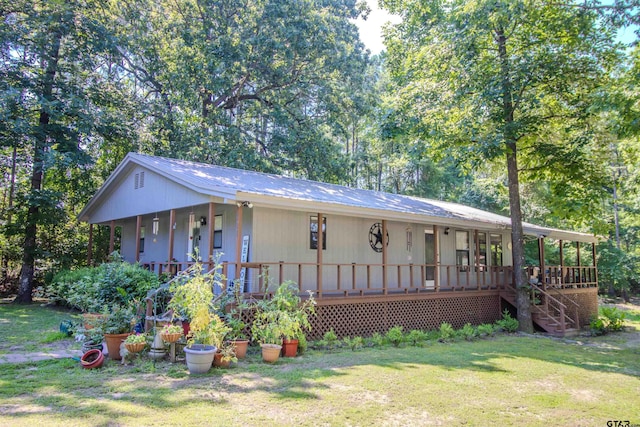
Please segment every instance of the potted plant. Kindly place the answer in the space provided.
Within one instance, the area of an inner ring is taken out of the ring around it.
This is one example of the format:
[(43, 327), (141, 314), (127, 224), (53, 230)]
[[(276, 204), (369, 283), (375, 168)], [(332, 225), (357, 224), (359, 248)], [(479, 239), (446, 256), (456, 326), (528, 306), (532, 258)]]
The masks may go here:
[(147, 343), (147, 335), (144, 333), (138, 333), (136, 334), (132, 334), (128, 336), (124, 341), (125, 346), (127, 350), (131, 353), (138, 353), (142, 351), (145, 347)]
[(213, 288), (217, 286), (223, 288), (223, 277), (220, 272), (221, 266), (217, 263), (211, 273), (203, 273), (201, 263), (194, 263), (185, 274), (185, 280), (173, 282), (170, 288), (173, 295), (168, 307), (175, 313), (184, 313), (190, 320), (190, 331), (187, 337), (187, 346), (185, 350), (187, 365), (191, 374), (206, 373), (211, 367), (215, 353), (222, 343), (224, 336), (229, 330), (220, 317), (215, 314), (216, 310)]
[(273, 363), (278, 360), (282, 347), (282, 331), (280, 325), (280, 319), (282, 312), (275, 310), (264, 310), (269, 307), (268, 303), (264, 304), (260, 304), (252, 325), (252, 335), (260, 344), (262, 351), (262, 360), (268, 363)]
[(286, 357), (295, 357), (297, 353), (298, 347), (299, 339), (306, 339), (305, 335), (305, 331), (310, 330), (311, 326), (308, 318), (310, 314), (315, 314), (315, 301), (310, 291), (308, 298), (303, 301), (299, 294), (298, 286), (294, 282), (288, 281), (282, 283), (277, 289), (272, 298), (273, 304), (277, 310), (282, 313), (279, 317), (281, 331), (283, 336), (283, 355)]
[(248, 308), (248, 304), (243, 299), (240, 291), (241, 287), (236, 283), (232, 292), (228, 292), (221, 303), (225, 311), (224, 315), (225, 323), (229, 326), (230, 330), (227, 335), (227, 339), (233, 348), (237, 359), (245, 359), (249, 341), (244, 332), (247, 325), (243, 320), (243, 311)]
[(161, 328), (160, 334), (163, 341), (168, 343), (172, 343), (178, 341), (182, 337), (183, 333), (183, 327), (181, 326), (168, 323)]
[(214, 357), (214, 366), (224, 368), (228, 368), (232, 362), (237, 362), (237, 357), (235, 352), (235, 348), (230, 341), (225, 341), (217, 351)]
[(109, 308), (105, 307), (102, 312), (103, 316), (96, 321), (96, 328), (102, 332), (107, 346), (108, 356), (113, 360), (121, 360), (120, 349), (121, 342), (127, 338), (136, 322), (136, 318), (132, 305), (121, 305), (117, 304)]

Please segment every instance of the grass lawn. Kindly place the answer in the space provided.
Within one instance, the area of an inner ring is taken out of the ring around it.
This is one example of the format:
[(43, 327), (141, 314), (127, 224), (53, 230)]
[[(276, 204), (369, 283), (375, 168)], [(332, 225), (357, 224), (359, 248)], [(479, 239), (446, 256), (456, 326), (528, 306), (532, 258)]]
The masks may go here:
[[(352, 351), (344, 349), (332, 352), (311, 351), (295, 359), (282, 359), (273, 366), (262, 363), (256, 349), (230, 370), (213, 370), (204, 376), (191, 377), (184, 364), (156, 363), (139, 360), (129, 367), (109, 361), (101, 370), (82, 370), (74, 360), (59, 360), (17, 365), (0, 365), (0, 425), (105, 425), (226, 425), (239, 420), (245, 425), (392, 425), (485, 425), (606, 426), (608, 420), (625, 420), (640, 426), (640, 309), (634, 308), (626, 332), (602, 337), (559, 340), (535, 336), (501, 335), (491, 339), (447, 344), (431, 342), (424, 347), (377, 348)], [(60, 313), (32, 306), (25, 313), (35, 310), (34, 318), (50, 316), (51, 322), (34, 323), (33, 329), (56, 331)], [(16, 335), (6, 332), (7, 321), (26, 309), (0, 304), (1, 339)], [(37, 342), (38, 332), (25, 331), (25, 335)]]

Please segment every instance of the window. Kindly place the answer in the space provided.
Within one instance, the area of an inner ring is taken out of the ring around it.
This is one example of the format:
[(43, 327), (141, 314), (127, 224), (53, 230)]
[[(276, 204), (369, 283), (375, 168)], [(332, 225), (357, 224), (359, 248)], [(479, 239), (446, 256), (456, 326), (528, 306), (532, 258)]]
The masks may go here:
[(469, 264), (469, 233), (465, 231), (456, 231), (455, 238), (456, 236), (456, 264), (460, 267), (460, 271), (467, 271)]
[(491, 265), (496, 266), (503, 266), (503, 252), (502, 239), (502, 235), (498, 234), (490, 234), (491, 260)]
[[(318, 246), (318, 216), (310, 216), (310, 249), (317, 250)], [(327, 243), (326, 236), (326, 217), (323, 217), (322, 232), (323, 241), (323, 245), (322, 249), (326, 250)]]
[(478, 255), (478, 259), (476, 259), (477, 271), (486, 271), (487, 259), (487, 242), (486, 233), (478, 233), (477, 243), (477, 250), (476, 254)]
[(222, 247), (222, 227), (223, 223), (222, 218), (223, 220), (222, 215), (217, 215), (215, 216), (214, 225), (214, 246), (213, 244), (214, 249), (221, 249)]
[(144, 252), (145, 234), (145, 226), (141, 226), (140, 229), (139, 249), (139, 253), (143, 253)]

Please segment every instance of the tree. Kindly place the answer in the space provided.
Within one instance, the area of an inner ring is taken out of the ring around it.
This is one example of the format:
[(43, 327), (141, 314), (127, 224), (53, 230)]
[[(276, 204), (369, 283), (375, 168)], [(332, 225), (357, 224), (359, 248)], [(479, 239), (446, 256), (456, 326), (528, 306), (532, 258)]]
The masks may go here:
[[(519, 160), (539, 157), (541, 169), (552, 163), (554, 149), (562, 146), (564, 154), (584, 159), (586, 138), (577, 138), (588, 116), (591, 97), (599, 82), (619, 60), (611, 28), (598, 21), (595, 12), (539, 0), (493, 0), (453, 1), (383, 0), (382, 4), (390, 11), (403, 16), (403, 22), (388, 30), (389, 65), (398, 85), (403, 88), (405, 104), (412, 103), (419, 114), (418, 133), (434, 142), (433, 146), (464, 162), (477, 165), (503, 157), (506, 167), (511, 221), (518, 316), (522, 331), (532, 331), (527, 278), (525, 274)], [(571, 161), (561, 173), (584, 163)], [(551, 129), (556, 134), (551, 145)]]
[[(88, 155), (92, 142), (101, 136), (107, 139), (117, 137), (118, 133), (104, 124), (109, 122), (109, 108), (99, 108), (108, 104), (112, 92), (105, 83), (111, 80), (106, 59), (113, 53), (108, 32), (95, 16), (100, 16), (101, 2), (68, 2), (60, 1), (38, 2), (23, 0), (11, 2), (2, 1), (0, 15), (4, 24), (0, 33), (0, 114), (2, 118), (2, 149), (16, 149), (19, 158), (18, 173), (28, 175), (28, 184), (16, 188), (16, 205), (9, 210), (20, 220), (10, 221), (4, 229), (5, 236), (18, 235), (22, 237), (22, 264), (19, 282), (19, 292), (14, 302), (31, 303), (36, 261), (47, 259), (47, 250), (52, 256), (63, 245), (67, 251), (73, 251), (70, 246), (57, 244), (66, 238), (68, 243), (74, 241), (75, 233), (68, 229), (69, 216), (74, 221), (73, 209), (86, 201), (93, 190), (90, 167), (92, 158)], [(45, 246), (51, 236), (56, 236), (53, 243)], [(82, 242), (75, 242), (74, 247), (82, 246)], [(56, 256), (54, 262), (61, 261)]]

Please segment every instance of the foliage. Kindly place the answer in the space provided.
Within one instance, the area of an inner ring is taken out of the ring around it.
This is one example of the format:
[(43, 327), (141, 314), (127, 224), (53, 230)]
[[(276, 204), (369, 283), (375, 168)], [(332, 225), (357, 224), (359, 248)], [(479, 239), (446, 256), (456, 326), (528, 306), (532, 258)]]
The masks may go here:
[(502, 319), (496, 320), (496, 327), (500, 328), (503, 332), (513, 333), (517, 331), (519, 326), (518, 320), (512, 317), (507, 309), (505, 309), (502, 315)]
[(482, 337), (487, 336), (494, 336), (496, 331), (496, 329), (493, 324), (481, 324), (476, 327), (478, 336)]
[(104, 263), (96, 267), (86, 267), (73, 270), (63, 270), (56, 275), (47, 289), (47, 295), (52, 301), (87, 312), (95, 312), (100, 311), (102, 307), (117, 304), (127, 304), (131, 301), (144, 299), (148, 291), (159, 286), (157, 276), (137, 264), (131, 264), (121, 261)]
[(133, 304), (125, 305), (115, 304), (109, 307), (105, 306), (101, 312), (102, 316), (98, 317), (95, 317), (95, 329), (100, 331), (104, 334), (121, 334), (131, 332), (137, 321), (136, 315)]
[(330, 350), (336, 348), (338, 343), (338, 339), (337, 335), (334, 331), (332, 327), (330, 330), (326, 332), (323, 336), (323, 340), (326, 345)]
[(612, 332), (620, 331), (624, 329), (625, 312), (621, 311), (614, 307), (599, 307), (599, 314), (592, 319), (590, 323), (590, 327), (592, 335), (603, 335)]
[(615, 247), (611, 241), (598, 244), (598, 278), (600, 286), (604, 288), (610, 286), (618, 292), (622, 292), (630, 290), (632, 282), (640, 275), (640, 255), (623, 251)]
[(377, 332), (376, 332), (372, 334), (372, 336), (367, 340), (372, 346), (379, 347), (385, 345), (386, 341), (384, 336)]
[(210, 272), (204, 273), (202, 263), (195, 263), (184, 273), (182, 280), (177, 280), (171, 284), (170, 291), (174, 294), (168, 306), (173, 312), (175, 317), (183, 315), (190, 321), (190, 332), (187, 338), (188, 345), (199, 344), (214, 345), (219, 348), (230, 329), (216, 313), (219, 309), (214, 300), (214, 287), (224, 291), (224, 278), (221, 273), (222, 266), (218, 262)]
[(440, 326), (439, 331), (439, 336), (438, 340), (441, 342), (449, 342), (455, 339), (456, 335), (455, 329), (453, 327), (450, 323), (443, 322)]
[(160, 334), (167, 335), (179, 334), (183, 334), (184, 330), (182, 326), (177, 325), (169, 323), (163, 326), (160, 331)]
[(405, 340), (403, 332), (403, 326), (395, 326), (386, 331), (385, 338), (395, 347), (399, 347)]
[(410, 343), (413, 346), (422, 346), (423, 342), (427, 340), (428, 335), (423, 331), (414, 329), (409, 332), (406, 336), (406, 341)]
[(471, 325), (470, 323), (467, 323), (457, 332), (460, 337), (468, 341), (472, 341), (478, 337), (478, 330)]
[(144, 343), (146, 344), (149, 338), (146, 334), (142, 333), (135, 333), (137, 334), (132, 334), (128, 336), (125, 340), (125, 344), (135, 344)]
[(222, 343), (217, 352), (221, 354), (221, 360), (224, 362), (231, 362), (236, 363), (238, 360), (235, 353), (235, 349), (233, 345), (227, 341)]
[(345, 345), (353, 351), (354, 351), (358, 350), (362, 348), (364, 344), (364, 342), (363, 338), (359, 336), (350, 337), (346, 336), (348, 337), (344, 337), (342, 341), (343, 341)]

